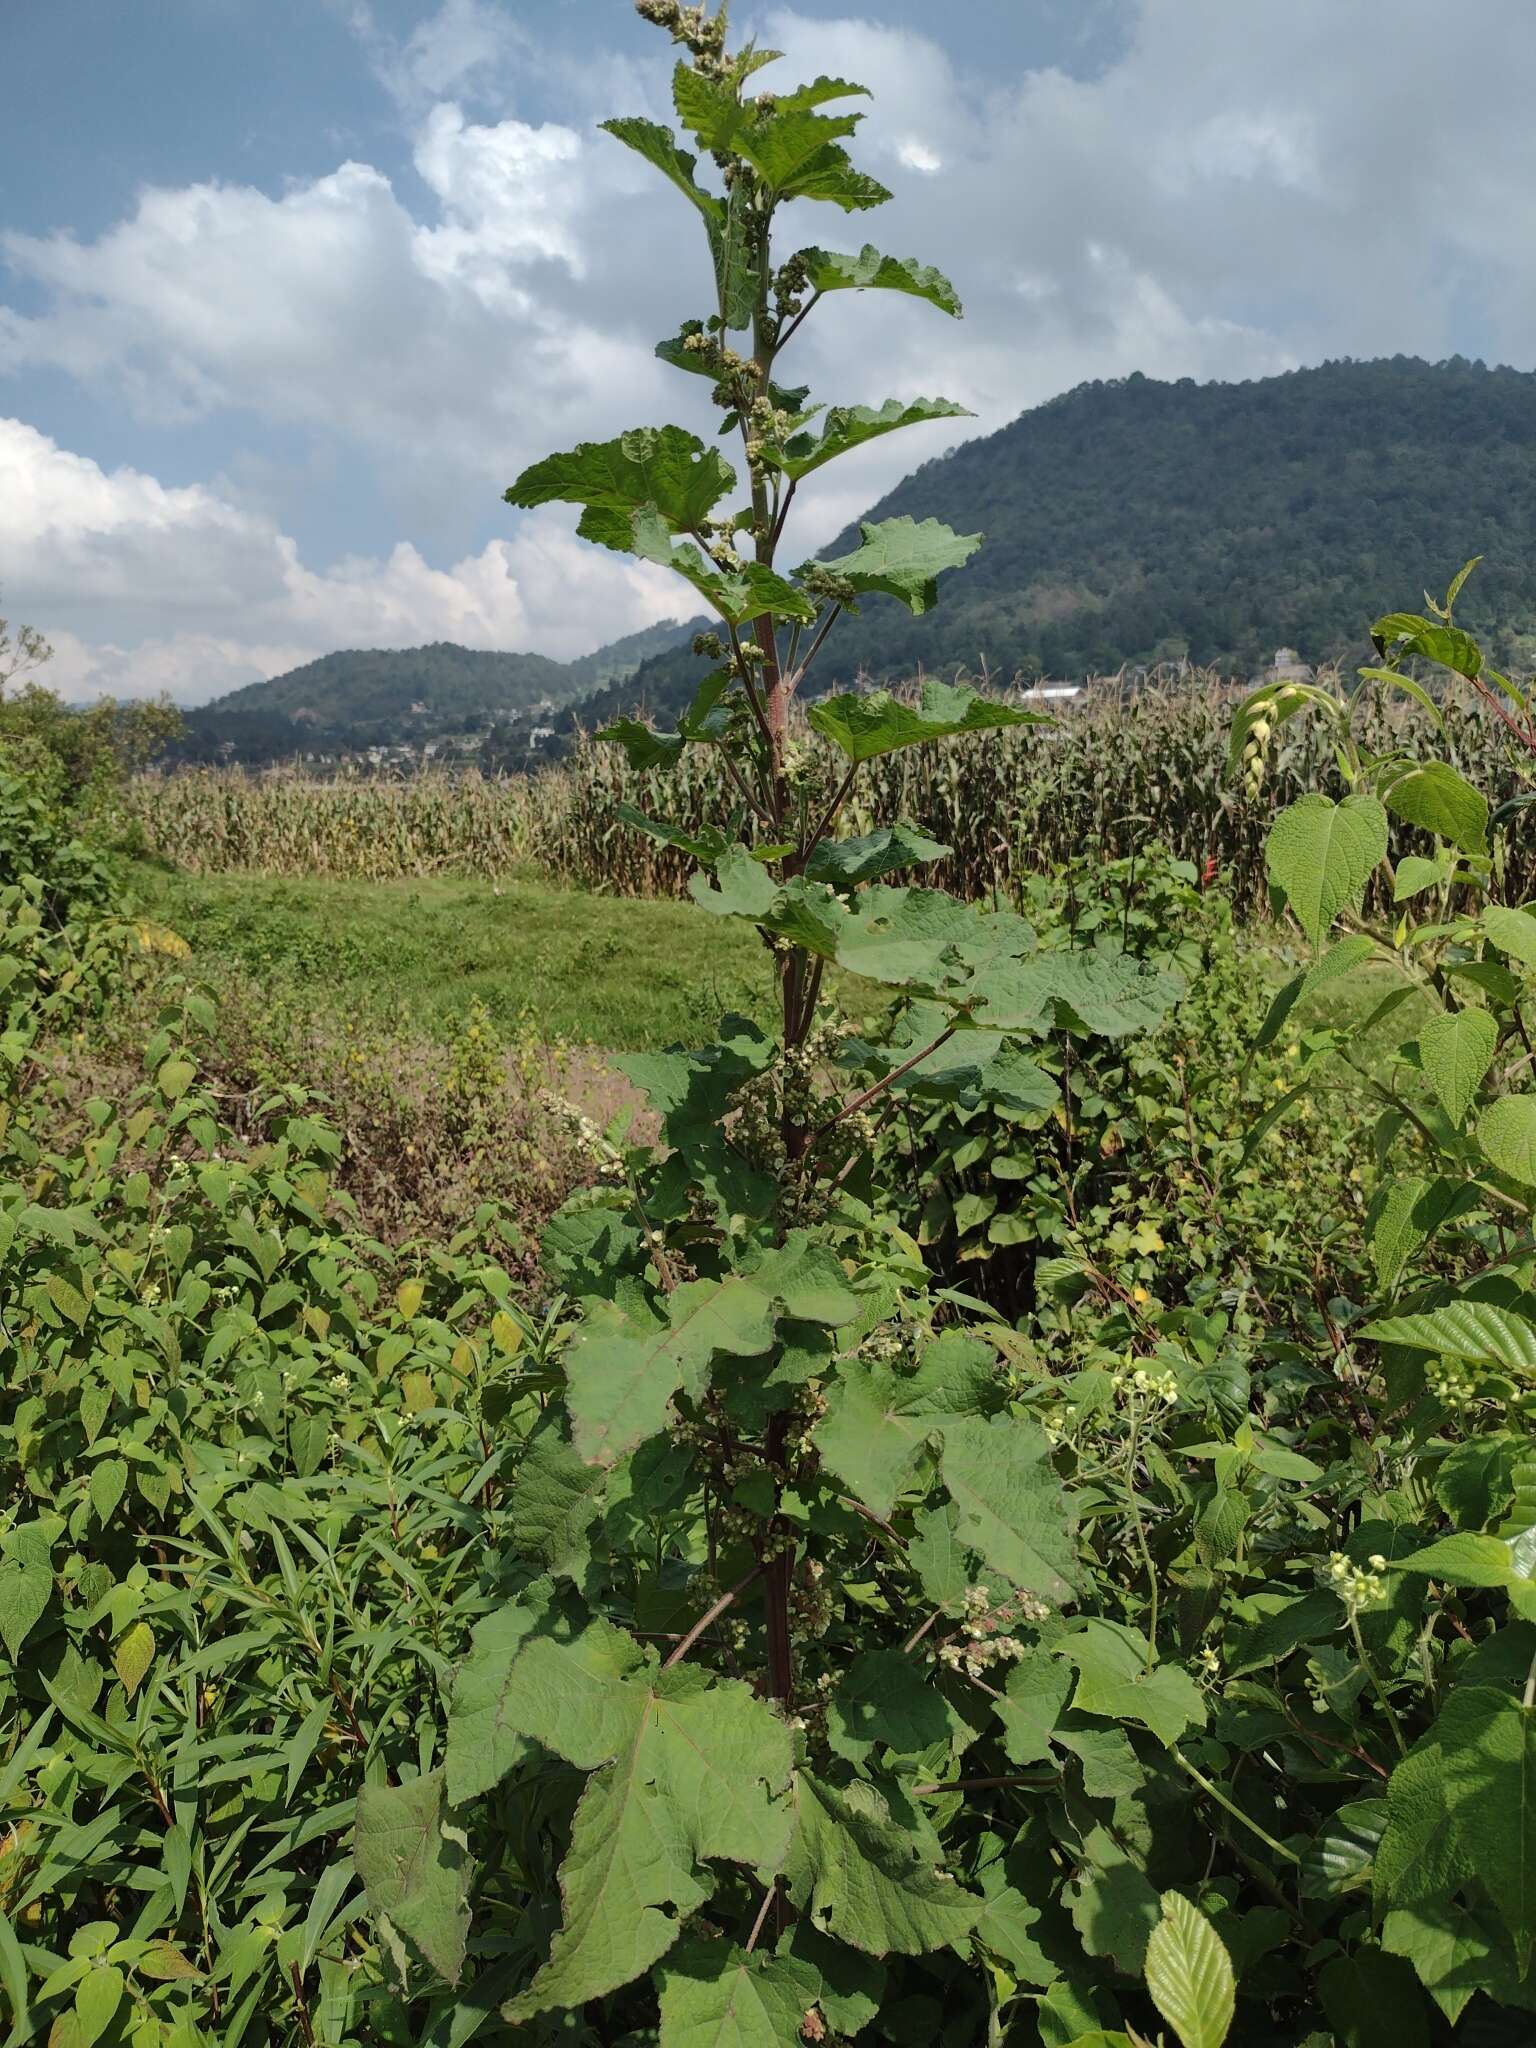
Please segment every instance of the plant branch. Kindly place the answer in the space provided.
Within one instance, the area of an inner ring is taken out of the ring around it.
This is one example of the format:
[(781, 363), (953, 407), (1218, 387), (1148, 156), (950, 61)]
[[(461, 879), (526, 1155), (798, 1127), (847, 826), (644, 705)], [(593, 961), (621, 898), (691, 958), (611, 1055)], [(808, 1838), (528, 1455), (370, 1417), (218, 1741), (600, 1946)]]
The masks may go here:
[(857, 1113), (942, 1046), (953, 1036), (958, 1026), (951, 1024), (930, 1043), (863, 1092), (842, 1106), (835, 1114), (812, 1133), (806, 1149), (811, 1150), (840, 1122)]
[(785, 684), (787, 693), (793, 694), (810, 668), (822, 644), (841, 613), (842, 605), (834, 602), (825, 620), (818, 628), (804, 658)]
[(671, 1668), (683, 1658), (698, 1640), (753, 1582), (764, 1574), (766, 1567), (761, 1561), (750, 1570), (732, 1587), (715, 1601), (682, 1637), (662, 1665), (663, 1670)]

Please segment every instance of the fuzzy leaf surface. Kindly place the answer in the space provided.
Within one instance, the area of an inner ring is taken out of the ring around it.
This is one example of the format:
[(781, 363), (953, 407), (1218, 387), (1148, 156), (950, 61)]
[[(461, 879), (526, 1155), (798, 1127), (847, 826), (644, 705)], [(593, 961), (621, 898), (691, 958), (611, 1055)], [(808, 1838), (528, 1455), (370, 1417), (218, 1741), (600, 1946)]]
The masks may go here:
[(866, 244), (856, 256), (814, 247), (801, 252), (813, 290), (819, 293), (850, 289), (878, 289), (895, 291), (919, 297), (954, 317), (961, 317), (962, 307), (952, 283), (938, 271), (912, 258), (898, 258), (882, 254), (871, 244)]
[(715, 504), (736, 482), (735, 472), (721, 453), (682, 428), (637, 428), (605, 442), (580, 443), (573, 451), (551, 455), (523, 471), (506, 493), (507, 501), (525, 509), (557, 501), (629, 513), (650, 505), (675, 530), (688, 531), (709, 517)]
[[(962, 566), (983, 542), (980, 534), (961, 536), (935, 518), (917, 522), (906, 514), (879, 523), (860, 522), (861, 545), (847, 555), (818, 565), (848, 580), (858, 593), (883, 593), (894, 597), (917, 616), (931, 609), (938, 602), (937, 578), (943, 571)], [(990, 723), (1041, 722), (1042, 714), (1019, 714), (1015, 718), (994, 720)], [(948, 692), (957, 687), (934, 683), (927, 687)], [(955, 731), (981, 729), (976, 726), (959, 725), (949, 728)], [(917, 734), (921, 738), (943, 737), (940, 732)], [(854, 759), (871, 758), (870, 754), (851, 755)]]
[(1377, 798), (1360, 795), (1347, 797), (1339, 804), (1314, 791), (1282, 811), (1270, 831), (1264, 854), (1271, 879), (1282, 891), (1308, 937), (1317, 945), (1342, 909), (1358, 905), (1366, 881), (1387, 852), (1387, 813)]
[(1460, 1126), (1493, 1060), (1499, 1029), (1491, 1013), (1483, 1009), (1465, 1009), (1438, 1017), (1421, 1031), (1418, 1039), (1422, 1064), (1451, 1122)]
[(660, 2048), (800, 2048), (802, 2023), (818, 1998), (822, 1981), (816, 1968), (792, 1954), (749, 1953), (726, 1942), (687, 1942), (670, 1952), (660, 1973)]
[(591, 1775), (578, 1805), (559, 1880), (565, 1916), (546, 1963), (531, 1984), (505, 2008), (506, 2018), (518, 2023), (551, 2008), (572, 2008), (632, 1981), (671, 1949), (683, 1917), (703, 1903), (713, 1887), (707, 1859), (725, 1858), (767, 1873), (780, 1866), (790, 1838), (790, 1733), (778, 1716), (745, 1685), (684, 1664), (663, 1672), (655, 1655), (600, 1619), (569, 1641), (535, 1635), (515, 1656), (503, 1686), (508, 1725)]
[(466, 1838), (446, 1803), (445, 1772), (438, 1770), (398, 1785), (363, 1785), (358, 1795), (353, 1855), (373, 1913), (388, 1923), (446, 1982), (457, 1983), (462, 1970), (469, 1925), (468, 1898), (471, 1870)]
[(978, 1916), (981, 1902), (939, 1871), (939, 1845), (927, 1824), (892, 1787), (887, 1792), (860, 1778), (839, 1786), (801, 1770), (797, 1778), (797, 1828), (785, 1869), (791, 1898), (818, 1930), (869, 1954), (917, 1954), (964, 1941)]
[(890, 399), (878, 408), (857, 405), (831, 408), (821, 420), (819, 433), (807, 431), (792, 436), (779, 452), (765, 447), (764, 463), (797, 481), (862, 444), (908, 426), (946, 418), (974, 417), (968, 408), (943, 398), (907, 400)]

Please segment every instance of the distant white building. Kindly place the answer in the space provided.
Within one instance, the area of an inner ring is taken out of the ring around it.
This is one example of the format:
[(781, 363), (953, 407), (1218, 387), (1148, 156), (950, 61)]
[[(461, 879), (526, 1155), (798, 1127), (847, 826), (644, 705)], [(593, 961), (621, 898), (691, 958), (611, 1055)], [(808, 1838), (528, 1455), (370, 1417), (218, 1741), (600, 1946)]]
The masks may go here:
[(1282, 646), (1275, 651), (1273, 661), (1266, 675), (1266, 680), (1305, 682), (1312, 680), (1314, 672), (1312, 667), (1304, 662), (1294, 648)]
[(1022, 690), (1019, 694), (1024, 701), (1034, 702), (1043, 701), (1070, 701), (1082, 695), (1082, 685), (1036, 685)]

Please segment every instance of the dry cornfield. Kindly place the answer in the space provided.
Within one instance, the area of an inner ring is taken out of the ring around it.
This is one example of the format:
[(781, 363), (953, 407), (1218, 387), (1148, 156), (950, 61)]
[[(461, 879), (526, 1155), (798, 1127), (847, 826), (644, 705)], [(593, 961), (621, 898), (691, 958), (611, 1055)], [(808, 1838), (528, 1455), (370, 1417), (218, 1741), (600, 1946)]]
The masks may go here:
[[(494, 878), (520, 871), (601, 893), (670, 896), (684, 889), (690, 859), (630, 828), (619, 813), (624, 805), (690, 829), (732, 815), (737, 800), (712, 748), (692, 747), (672, 771), (634, 771), (618, 747), (586, 736), (562, 765), (530, 776), (494, 777), (429, 769), (411, 777), (348, 771), (323, 780), (300, 768), (254, 772), (225, 768), (140, 776), (123, 792), (124, 830), (131, 842), (189, 872), (244, 871), (376, 879), (455, 873)], [(845, 817), (852, 831), (878, 818), (903, 817), (953, 849), (927, 878), (968, 897), (1010, 897), (1014, 877), (1044, 872), (1089, 849), (1119, 858), (1155, 842), (1219, 875), (1241, 908), (1257, 912), (1266, 901), (1262, 842), (1276, 808), (1329, 780), (1331, 762), (1319, 725), (1302, 717), (1277, 733), (1260, 797), (1249, 803), (1226, 772), (1233, 690), (1218, 678), (1205, 675), (1125, 693), (1109, 685), (1091, 689), (1052, 724), (894, 754), (867, 765)], [(1450, 697), (1436, 749), (1500, 801), (1522, 785), (1498, 727), (1474, 698)], [(1411, 746), (1425, 715), (1414, 706), (1365, 713), (1368, 742)], [(1506, 843), (1514, 899), (1536, 892), (1536, 833)], [(830, 750), (806, 731), (811, 760), (831, 777)]]

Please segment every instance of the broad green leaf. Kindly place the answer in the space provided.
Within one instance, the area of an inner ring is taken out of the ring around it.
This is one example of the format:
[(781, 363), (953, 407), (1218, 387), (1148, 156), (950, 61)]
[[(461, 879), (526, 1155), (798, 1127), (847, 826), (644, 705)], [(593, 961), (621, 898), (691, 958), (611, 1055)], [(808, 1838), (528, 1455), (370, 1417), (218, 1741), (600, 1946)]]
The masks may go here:
[(818, 1930), (869, 1954), (918, 1954), (964, 1941), (979, 1915), (980, 1902), (940, 1869), (941, 1853), (931, 1830), (894, 1786), (882, 1788), (860, 1778), (838, 1785), (802, 1770), (797, 1775), (797, 1825), (785, 1869), (791, 1899)]
[(1352, 795), (1339, 804), (1318, 793), (1310, 793), (1279, 814), (1266, 841), (1266, 862), (1271, 879), (1279, 887), (1313, 945), (1319, 944), (1341, 910), (1358, 905), (1366, 882), (1387, 851), (1387, 816), (1377, 798)]
[(1487, 1302), (1460, 1301), (1427, 1312), (1377, 1320), (1364, 1326), (1361, 1334), (1380, 1343), (1439, 1353), (1456, 1359), (1497, 1366), (1507, 1371), (1536, 1374), (1536, 1328), (1515, 1313)]
[(1421, 1031), (1418, 1040), (1422, 1065), (1452, 1123), (1460, 1126), (1491, 1064), (1498, 1041), (1498, 1025), (1488, 1010), (1465, 1009), (1437, 1017)]
[(956, 318), (963, 310), (953, 286), (941, 273), (913, 258), (901, 259), (883, 255), (869, 243), (856, 256), (813, 247), (799, 252), (807, 268), (811, 288), (818, 294), (847, 289), (883, 289), (909, 294), (925, 300)]
[(1521, 1975), (1528, 1971), (1536, 1941), (1536, 1715), (1523, 1708), (1518, 1695), (1490, 1686), (1465, 1684), (1452, 1691), (1437, 1723), (1446, 1807), (1469, 1853), (1479, 1881), (1488, 1893), (1513, 1942)]
[(694, 174), (696, 158), (682, 149), (672, 132), (659, 124), (637, 117), (623, 117), (602, 122), (600, 126), (656, 167), (692, 202), (710, 223), (715, 223), (725, 211), (722, 202), (697, 184)]
[(674, 1945), (683, 1919), (703, 1904), (713, 1888), (710, 1858), (742, 1863), (764, 1875), (781, 1867), (790, 1837), (791, 1740), (784, 1722), (742, 1682), (718, 1679), (691, 1663), (661, 1670), (656, 1656), (610, 1624), (597, 1619), (570, 1642), (536, 1634), (516, 1655), (504, 1684), (506, 1725), (591, 1774), (577, 1807), (559, 1880), (565, 1914), (548, 1959), (531, 1984), (503, 2010), (515, 2025), (549, 2009), (568, 2009), (617, 1989), (649, 1969)]
[(875, 885), (860, 892), (838, 932), (836, 958), (840, 966), (866, 977), (896, 985), (932, 986), (945, 978), (962, 942), (974, 934), (979, 919), (976, 909), (938, 891)]
[(518, 1652), (532, 1635), (552, 1626), (557, 1612), (549, 1579), (537, 1581), (481, 1619), (473, 1630), (467, 1655), (455, 1673), (449, 1698), (446, 1750), (446, 1782), (449, 1799), (457, 1806), (487, 1791), (533, 1751), (519, 1724), (517, 1705), (508, 1691)]
[(1536, 1095), (1524, 1094), (1503, 1097), (1489, 1105), (1480, 1115), (1476, 1128), (1477, 1141), (1484, 1154), (1498, 1170), (1527, 1186), (1536, 1187)]
[(995, 1710), (1004, 1727), (1004, 1749), (1011, 1762), (1023, 1766), (1046, 1761), (1051, 1755), (1051, 1740), (1056, 1735), (1074, 1681), (1066, 1666), (1038, 1649), (1010, 1668), (1003, 1698), (996, 1702)]
[(1380, 654), (1400, 658), (1414, 656), (1429, 660), (1464, 676), (1475, 677), (1482, 669), (1482, 655), (1472, 637), (1458, 629), (1419, 615), (1395, 612), (1377, 620), (1370, 632)]
[(1490, 904), (1482, 913), (1482, 924), (1487, 937), (1500, 951), (1526, 968), (1536, 968), (1536, 916), (1524, 909)]
[(1447, 840), (1468, 856), (1486, 854), (1489, 808), (1486, 798), (1446, 762), (1432, 761), (1414, 764), (1397, 774), (1380, 791), (1387, 808), (1401, 819)]
[(582, 537), (622, 551), (629, 551), (673, 570), (690, 582), (729, 625), (738, 625), (761, 615), (806, 622), (815, 618), (816, 605), (774, 571), (756, 562), (741, 561), (735, 568), (722, 568), (690, 541), (680, 543), (673, 540), (669, 522), (647, 506), (629, 515), (603, 506), (585, 511), (576, 529)]
[(1087, 1831), (1077, 1863), (1075, 1886), (1069, 1888), (1072, 1921), (1088, 1954), (1108, 1957), (1129, 1977), (1142, 1970), (1149, 1938), (1158, 1922), (1159, 1898), (1140, 1866), (1108, 1828), (1094, 1827)]
[(750, 1954), (724, 1941), (684, 1941), (670, 1952), (660, 1970), (660, 2048), (802, 2048), (802, 2026), (819, 1998), (821, 1973), (793, 1954), (758, 1951)]
[(1458, 1532), (1439, 1539), (1396, 1561), (1396, 1569), (1435, 1578), (1453, 1586), (1505, 1587), (1517, 1578), (1529, 1579), (1530, 1571), (1519, 1571), (1511, 1544), (1497, 1536), (1470, 1532)]
[(1236, 1980), (1226, 1947), (1209, 1921), (1184, 1895), (1172, 1891), (1162, 1894), (1162, 1917), (1148, 1940), (1144, 1970), (1147, 1989), (1155, 2005), (1186, 2048), (1222, 2048), (1231, 2027), (1235, 2009)]
[(1409, 1967), (1401, 1958), (1374, 1947), (1361, 1945), (1348, 1954), (1334, 1955), (1318, 1972), (1314, 1983), (1331, 2031), (1327, 2038), (1338, 2048), (1429, 2048), (1428, 2011)]
[(857, 1651), (841, 1673), (827, 1707), (827, 1740), (833, 1751), (861, 1765), (878, 1744), (902, 1754), (912, 1754), (948, 1740), (951, 1732), (950, 1714), (924, 1663), (893, 1648)]
[(716, 503), (736, 482), (735, 472), (720, 453), (681, 428), (637, 428), (606, 442), (580, 444), (572, 451), (552, 455), (525, 469), (505, 494), (508, 503), (529, 509), (556, 500), (628, 514), (650, 506), (674, 531), (690, 531), (709, 518)]
[(1046, 715), (1014, 707), (963, 686), (926, 682), (916, 705), (881, 691), (821, 699), (808, 709), (809, 722), (852, 762), (861, 763), (899, 749), (948, 737), (1018, 725), (1048, 723)]
[(1049, 1441), (1034, 1423), (1021, 1419), (969, 1415), (942, 1424), (941, 1475), (958, 1511), (957, 1535), (991, 1567), (1020, 1589), (1037, 1593), (1058, 1606), (1071, 1598), (1078, 1570), (1069, 1498), (1051, 1462)]
[(154, 1660), (156, 1646), (154, 1632), (146, 1622), (140, 1621), (132, 1626), (121, 1638), (114, 1648), (113, 1665), (126, 1696), (131, 1700)]
[(1157, 1028), (1185, 988), (1183, 977), (1174, 971), (1109, 948), (1085, 948), (1042, 953), (1021, 961), (1005, 959), (979, 966), (963, 989), (981, 999), (980, 1023), (1010, 1032), (1066, 1028), (1112, 1039)]
[(398, 1785), (364, 1784), (358, 1793), (353, 1855), (373, 1915), (406, 1940), (446, 1982), (457, 1983), (462, 1970), (469, 1925), (468, 1893), (472, 1872), (466, 1836), (446, 1802), (444, 1772), (440, 1769)]
[(128, 1475), (127, 1465), (121, 1458), (110, 1457), (99, 1461), (92, 1469), (88, 1485), (89, 1500), (99, 1523), (104, 1526), (110, 1521), (125, 1493)]
[(820, 431), (794, 434), (779, 451), (765, 444), (763, 455), (764, 463), (796, 481), (868, 441), (907, 426), (945, 418), (974, 417), (968, 408), (948, 400), (920, 398), (907, 402), (892, 398), (878, 408), (855, 406), (830, 408), (819, 423)]
[[(932, 517), (919, 523), (907, 514), (879, 522), (860, 522), (861, 544), (851, 554), (815, 565), (849, 581), (856, 593), (883, 593), (895, 597), (915, 615), (929, 611), (938, 601), (937, 578), (941, 572), (963, 565), (982, 543), (981, 534), (962, 536)], [(992, 723), (1042, 722), (1042, 715), (1019, 713)], [(940, 691), (948, 687), (933, 683), (927, 687)], [(871, 758), (868, 753), (851, 755), (855, 759)], [(920, 734), (916, 737), (936, 737), (940, 734)], [(977, 729), (961, 725), (952, 730)]]
[(949, 1332), (928, 1346), (915, 1373), (901, 1373), (885, 1363), (850, 1357), (839, 1362), (837, 1375), (826, 1388), (826, 1411), (816, 1430), (816, 1444), (824, 1462), (872, 1512), (887, 1520), (928, 1446), (928, 1440), (941, 1419), (981, 1415), (996, 1407), (1002, 1398), (995, 1357), (988, 1346)]
[(0, 1568), (0, 1640), (13, 1661), (18, 1657), (22, 1646), (47, 1609), (54, 1588), (54, 1575), (46, 1565), (8, 1559)]
[(1454, 2026), (1479, 1989), (1486, 1989), (1495, 2002), (1515, 2004), (1520, 1994), (1512, 1946), (1493, 1912), (1481, 1901), (1469, 1906), (1452, 1897), (1425, 1901), (1387, 1913), (1382, 1926), (1382, 1943), (1388, 1952), (1406, 1959), (1447, 2020)]
[(1373, 1204), (1368, 1220), (1372, 1255), (1379, 1283), (1385, 1289), (1394, 1288), (1419, 1248), (1447, 1221), (1477, 1204), (1480, 1196), (1469, 1183), (1442, 1176), (1431, 1180), (1412, 1175), (1386, 1184)]
[(1059, 1643), (1060, 1654), (1076, 1667), (1079, 1679), (1071, 1702), (1074, 1710), (1114, 1720), (1135, 1722), (1149, 1729), (1166, 1746), (1172, 1746), (1188, 1727), (1205, 1725), (1206, 1711), (1202, 1693), (1187, 1672), (1175, 1665), (1159, 1665), (1147, 1669), (1145, 1641), (1124, 1625), (1091, 1618)]
[(736, 1357), (761, 1355), (772, 1347), (776, 1318), (772, 1298), (751, 1279), (731, 1273), (722, 1279), (685, 1282), (664, 1299), (662, 1316), (646, 1326), (614, 1303), (593, 1301), (563, 1356), (574, 1447), (584, 1461), (610, 1469), (623, 1455), (665, 1428), (673, 1397), (681, 1387), (696, 1395), (706, 1383), (708, 1363), (717, 1351)]
[(1302, 1856), (1302, 1888), (1305, 1896), (1331, 1899), (1340, 1897), (1352, 1890), (1370, 1888), (1375, 1855), (1387, 1823), (1387, 1805), (1383, 1799), (1365, 1799), (1348, 1802), (1327, 1818)]
[(845, 889), (880, 880), (885, 875), (908, 867), (928, 864), (946, 857), (952, 849), (901, 823), (850, 839), (822, 841), (812, 853), (805, 870), (807, 879)]
[(1454, 866), (1454, 859), (1430, 860), (1422, 856), (1406, 856), (1397, 863), (1394, 875), (1394, 903), (1402, 903), (1432, 887), (1443, 887), (1449, 878)]

